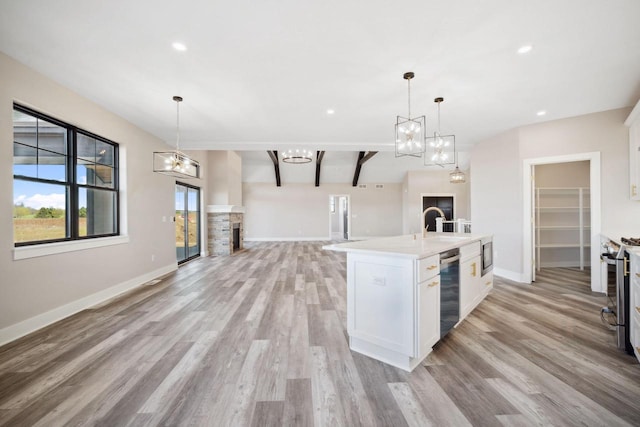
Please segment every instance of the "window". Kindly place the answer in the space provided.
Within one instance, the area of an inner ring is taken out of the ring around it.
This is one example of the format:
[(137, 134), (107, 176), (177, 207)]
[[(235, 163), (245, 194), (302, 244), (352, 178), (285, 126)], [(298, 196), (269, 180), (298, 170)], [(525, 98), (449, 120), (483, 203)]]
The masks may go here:
[(21, 106), (14, 104), (13, 119), (14, 141), (13, 145), (14, 201), (14, 242), (16, 246), (119, 235), (118, 211), (118, 144)]

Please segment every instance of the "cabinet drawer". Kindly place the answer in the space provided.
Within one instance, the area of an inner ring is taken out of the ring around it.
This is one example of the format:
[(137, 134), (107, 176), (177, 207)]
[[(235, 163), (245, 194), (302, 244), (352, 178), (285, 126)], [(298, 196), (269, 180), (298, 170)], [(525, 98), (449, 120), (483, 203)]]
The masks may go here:
[(461, 247), (460, 252), (461, 260), (463, 261), (470, 258), (480, 255), (481, 251), (481, 243), (478, 241)]
[(418, 260), (418, 273), (417, 275), (419, 283), (423, 282), (439, 274), (439, 255), (434, 255), (430, 257)]

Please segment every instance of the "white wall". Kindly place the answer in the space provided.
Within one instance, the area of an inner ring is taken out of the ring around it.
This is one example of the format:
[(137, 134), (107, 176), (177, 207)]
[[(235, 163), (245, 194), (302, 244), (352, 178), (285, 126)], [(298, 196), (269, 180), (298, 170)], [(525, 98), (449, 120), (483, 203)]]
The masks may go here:
[[(0, 180), (0, 343), (5, 342), (112, 295), (176, 268), (174, 223), (169, 220), (174, 214), (174, 178), (152, 173), (152, 151), (167, 149), (167, 145), (114, 114), (85, 99), (0, 53)], [(19, 260), (13, 260), (13, 230), (12, 226), (13, 186), (12, 166), (13, 148), (12, 110), (14, 101), (119, 143), (124, 162), (121, 175), (123, 216), (129, 239), (128, 243)], [(194, 180), (193, 185), (203, 185), (203, 180)]]
[[(469, 202), (469, 181), (467, 176), (467, 182), (462, 184), (454, 184), (450, 183), (449, 178), (450, 170), (417, 170), (413, 171), (409, 171), (405, 180), (402, 185), (403, 196), (402, 200), (404, 212), (403, 234), (421, 233), (422, 198), (422, 194), (455, 194), (455, 214), (456, 218), (470, 219)], [(468, 174), (468, 170), (463, 172)]]
[(348, 184), (327, 184), (316, 187), (312, 184), (289, 184), (278, 187), (273, 183), (246, 183), (242, 184), (245, 210), (245, 239), (293, 239), (325, 240), (329, 238), (330, 222), (329, 194), (349, 194), (351, 203), (351, 237), (356, 239), (361, 238), (399, 235), (402, 230), (402, 197), (400, 184), (385, 184), (383, 189), (377, 190), (370, 185), (365, 189), (355, 188)]
[(474, 231), (491, 233), (495, 235), (494, 249), (496, 253), (495, 268), (506, 272), (512, 278), (522, 277), (523, 271), (523, 254), (522, 218), (524, 214), (521, 190), (523, 183), (523, 160), (527, 159), (593, 152), (601, 152), (602, 220), (602, 233), (615, 237), (640, 235), (640, 203), (631, 201), (628, 196), (629, 181), (628, 128), (623, 124), (631, 109), (625, 108), (526, 126), (509, 131), (478, 144), (472, 151), (471, 164), (471, 206)]

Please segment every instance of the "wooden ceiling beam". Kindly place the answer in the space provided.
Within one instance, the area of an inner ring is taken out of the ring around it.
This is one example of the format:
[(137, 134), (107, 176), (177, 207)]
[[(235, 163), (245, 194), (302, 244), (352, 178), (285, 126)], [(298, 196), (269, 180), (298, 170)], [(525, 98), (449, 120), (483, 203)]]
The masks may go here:
[(273, 151), (267, 151), (274, 165), (274, 167), (276, 182), (277, 187), (281, 187), (281, 179), (280, 177), (279, 162), (277, 149)]
[(367, 153), (364, 151), (359, 151), (358, 158), (356, 166), (352, 185), (355, 187), (358, 185), (358, 181), (361, 170), (363, 164), (374, 156), (378, 151), (371, 151)]
[(326, 151), (317, 151), (316, 154), (316, 167), (315, 182), (315, 186), (319, 188), (320, 182), (320, 173), (321, 165), (325, 152)]

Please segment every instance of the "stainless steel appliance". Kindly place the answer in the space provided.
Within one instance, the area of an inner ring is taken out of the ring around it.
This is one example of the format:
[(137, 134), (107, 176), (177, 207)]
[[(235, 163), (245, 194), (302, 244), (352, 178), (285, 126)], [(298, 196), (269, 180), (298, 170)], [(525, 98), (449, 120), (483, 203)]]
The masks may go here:
[(604, 251), (601, 255), (601, 259), (607, 264), (607, 294), (610, 302), (609, 306), (602, 309), (601, 314), (603, 318), (605, 314), (609, 314), (611, 318), (609, 324), (615, 327), (616, 331), (617, 347), (625, 351), (630, 354), (633, 354), (633, 349), (631, 345), (629, 325), (630, 316), (629, 285), (629, 255), (625, 248), (628, 246), (640, 246), (640, 239), (632, 239), (622, 238), (620, 243), (610, 240), (604, 241), (602, 244)]
[(460, 316), (459, 294), (460, 280), (460, 269), (459, 262), (460, 258), (459, 249), (456, 248), (440, 254), (440, 277), (441, 283), (440, 288), (440, 332), (440, 336), (443, 337), (458, 323)]
[(493, 257), (492, 240), (492, 236), (481, 240), (482, 258), (482, 277), (492, 270), (493, 266)]

